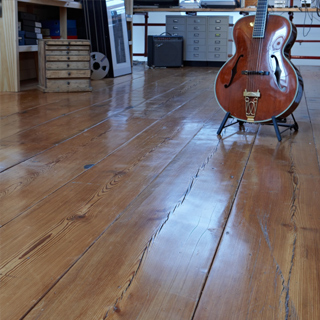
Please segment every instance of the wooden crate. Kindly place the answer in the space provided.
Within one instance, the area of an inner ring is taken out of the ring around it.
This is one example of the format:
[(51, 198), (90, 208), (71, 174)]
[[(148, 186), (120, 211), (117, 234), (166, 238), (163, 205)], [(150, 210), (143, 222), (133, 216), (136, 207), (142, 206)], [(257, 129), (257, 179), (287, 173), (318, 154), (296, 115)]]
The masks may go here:
[(45, 39), (43, 40), (39, 40), (38, 48), (39, 62), (39, 84), (38, 88), (42, 91), (47, 92), (69, 92), (92, 91), (91, 84), (90, 53), (90, 40), (59, 40)]

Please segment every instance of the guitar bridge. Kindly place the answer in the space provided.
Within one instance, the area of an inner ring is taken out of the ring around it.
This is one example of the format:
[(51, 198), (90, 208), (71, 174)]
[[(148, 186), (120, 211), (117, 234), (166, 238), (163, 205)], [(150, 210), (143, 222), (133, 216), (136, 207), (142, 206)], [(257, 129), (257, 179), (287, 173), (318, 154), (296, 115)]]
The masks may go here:
[(244, 75), (270, 75), (270, 72), (268, 71), (262, 71), (264, 70), (256, 71), (245, 70), (241, 72)]
[(248, 92), (245, 88), (245, 90), (243, 93), (243, 95), (245, 99), (245, 107), (247, 119), (248, 122), (254, 122), (254, 119), (255, 117), (258, 104), (258, 100), (260, 97), (260, 91), (258, 90), (255, 92)]

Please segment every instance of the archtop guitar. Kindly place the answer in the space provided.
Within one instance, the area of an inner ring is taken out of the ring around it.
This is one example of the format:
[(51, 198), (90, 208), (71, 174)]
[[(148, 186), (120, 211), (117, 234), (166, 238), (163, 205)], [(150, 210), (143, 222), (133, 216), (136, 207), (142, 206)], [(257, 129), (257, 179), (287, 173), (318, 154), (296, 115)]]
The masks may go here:
[(286, 18), (278, 15), (268, 15), (268, 0), (258, 0), (256, 15), (247, 16), (238, 20), (233, 29), (233, 36), (236, 48), (234, 56), (227, 61), (219, 71), (215, 81), (215, 90), (216, 98), (222, 109), (229, 113), (233, 117), (241, 121), (254, 123), (272, 121), (272, 117), (279, 119), (285, 118), (295, 110), (301, 100), (303, 92), (303, 81), (299, 72), (290, 60), (290, 50), (294, 43), (297, 35), (296, 27)]

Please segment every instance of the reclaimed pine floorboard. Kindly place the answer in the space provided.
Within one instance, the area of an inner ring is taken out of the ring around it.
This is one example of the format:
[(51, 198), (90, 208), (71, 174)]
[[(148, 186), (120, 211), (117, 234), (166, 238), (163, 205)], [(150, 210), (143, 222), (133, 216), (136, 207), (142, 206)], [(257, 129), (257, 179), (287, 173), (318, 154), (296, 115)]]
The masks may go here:
[(1, 110), (1, 123), (0, 224), (0, 319), (171, 319), (320, 319), (320, 280), (319, 276), (320, 238), (319, 192), (320, 188), (319, 154), (320, 96), (316, 83), (319, 67), (301, 67), (305, 85), (305, 95), (295, 114), (300, 128), (298, 132), (285, 131), (281, 144), (277, 140), (272, 126), (246, 125), (243, 131), (236, 125), (223, 130), (220, 138), (216, 133), (224, 114), (215, 101), (213, 87), (216, 68), (148, 69), (135, 65), (133, 75), (93, 82), (94, 93), (70, 94), (44, 94), (33, 89), (16, 94), (0, 94)]
[(196, 312), (194, 319), (223, 319), (227, 314), (229, 319), (320, 319), (320, 281), (319, 266), (320, 244), (320, 192), (319, 155), (314, 141), (315, 134), (312, 123), (316, 118), (311, 119), (308, 110), (308, 96), (316, 93), (308, 88), (315, 79), (310, 72), (302, 74), (306, 80), (305, 96), (295, 113), (299, 126), (299, 132), (284, 136), (283, 142), (278, 143), (270, 133), (270, 127), (262, 126), (256, 140), (222, 239)]
[[(86, 100), (83, 94), (71, 94), (68, 107), (73, 111), (77, 108), (77, 112), (62, 113), (62, 116), (55, 118), (51, 121), (45, 121), (41, 124), (11, 135), (6, 137), (6, 133), (0, 141), (0, 171), (4, 170), (36, 155), (60, 143), (77, 135), (102, 122), (111, 116), (119, 113), (123, 111), (127, 108), (133, 108), (140, 104), (146, 100), (152, 99), (165, 92), (172, 92), (176, 78), (173, 76), (168, 79), (168, 74), (164, 71), (164, 77), (151, 84), (147, 94), (143, 94), (148, 85), (145, 86), (143, 81), (137, 89), (136, 85), (131, 88), (130, 83), (123, 86), (114, 86), (112, 91), (111, 98), (105, 99), (106, 95), (99, 90), (93, 94), (89, 93), (85, 93)], [(180, 85), (190, 82), (188, 89), (175, 88), (182, 90), (188, 90), (193, 85), (191, 79), (185, 79), (181, 76)], [(54, 102), (55, 108), (61, 109), (61, 105), (67, 101)], [(6, 123), (7, 116), (1, 120), (1, 127), (9, 127)], [(26, 113), (22, 113), (22, 120), (27, 117)], [(20, 121), (16, 121), (16, 126), (20, 128)], [(106, 96), (110, 96), (109, 89)], [(62, 108), (62, 112), (65, 112), (65, 108)], [(57, 130), (60, 128), (64, 128), (64, 130)], [(142, 93), (144, 98), (141, 99)]]
[[(208, 82), (208, 78), (213, 77), (209, 72), (202, 80), (188, 81), (184, 84), (179, 86), (176, 80), (176, 90), (166, 91), (147, 100), (143, 99), (136, 107), (130, 108), (109, 117), (104, 121), (85, 130), (83, 134), (77, 135), (50, 149), (3, 172), (1, 193), (2, 197), (4, 212), (0, 220), (1, 226), (11, 220), (16, 214), (21, 212), (47, 195), (51, 192), (56, 190), (70, 180), (85, 171), (87, 166), (92, 166), (99, 162), (134, 137), (148, 128), (158, 123), (167, 113), (180, 108), (182, 99), (184, 103), (195, 96), (199, 95), (203, 92), (204, 82)], [(12, 202), (15, 197), (24, 198), (23, 202)], [(43, 124), (44, 130), (48, 133), (47, 127), (51, 124)], [(162, 91), (157, 83), (157, 92)], [(129, 127), (133, 128), (128, 131), (124, 130)], [(179, 91), (179, 100), (176, 96)], [(52, 178), (48, 179), (52, 174)]]

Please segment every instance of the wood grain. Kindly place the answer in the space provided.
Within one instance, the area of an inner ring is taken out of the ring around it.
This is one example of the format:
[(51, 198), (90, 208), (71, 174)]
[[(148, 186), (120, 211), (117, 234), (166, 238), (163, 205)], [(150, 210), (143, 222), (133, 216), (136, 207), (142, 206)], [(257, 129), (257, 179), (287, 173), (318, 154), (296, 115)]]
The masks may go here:
[[(0, 219), (0, 224), (4, 225), (29, 208), (79, 175), (98, 163), (138, 134), (152, 124), (155, 121), (129, 118), (124, 116), (118, 117), (108, 120), (97, 126), (89, 130), (85, 134), (76, 137), (62, 144), (16, 166), (2, 173), (1, 178), (0, 200), (1, 200), (3, 213)], [(125, 130), (128, 124), (132, 127), (130, 134)], [(25, 201), (13, 201), (18, 198)]]
[[(219, 146), (219, 141), (214, 134), (215, 129), (211, 125), (203, 128), (150, 186), (129, 206), (117, 221), (117, 223), (110, 226), (82, 261), (68, 276), (56, 286), (54, 295), (49, 295), (47, 299), (43, 299), (39, 308), (35, 308), (29, 315), (30, 319), (37, 317), (44, 319), (49, 318), (53, 307), (59, 316), (78, 317), (109, 318), (109, 314), (114, 308), (119, 314), (120, 310), (117, 304), (126, 293), (135, 294), (131, 288), (142, 267), (143, 259), (148, 256), (148, 251), (153, 251), (155, 242), (170, 222), (172, 215), (174, 220), (179, 210), (185, 207), (185, 203), (193, 189), (200, 174), (199, 171), (208, 171), (219, 176), (219, 167), (216, 174), (211, 165), (217, 160), (225, 160), (226, 153), (221, 152), (221, 158), (219, 159), (220, 150), (228, 146)], [(174, 244), (176, 238), (183, 242), (181, 235), (184, 226), (188, 225), (189, 234), (185, 236), (186, 241), (201, 218), (203, 225), (193, 242), (197, 243), (201, 239), (201, 235), (209, 226), (214, 229), (219, 221), (225, 220), (218, 214), (224, 211), (224, 207), (230, 205), (231, 199), (221, 199), (221, 206), (216, 212), (212, 212), (211, 207), (215, 201), (206, 193), (202, 196), (207, 198), (203, 205), (206, 211), (193, 214), (189, 211), (184, 212), (180, 218), (185, 224), (179, 227), (175, 221), (176, 228), (172, 235)], [(146, 274), (152, 273), (159, 276), (162, 271), (161, 265), (171, 266), (174, 262), (170, 259), (166, 259), (166, 255), (159, 256), (157, 251), (160, 266), (154, 265), (155, 269), (149, 269)], [(210, 247), (214, 250), (214, 243), (210, 244), (212, 237), (217, 241), (219, 235), (214, 236), (209, 231), (205, 247)], [(79, 305), (77, 301), (87, 300), (87, 293), (95, 302), (93, 306), (87, 304)], [(72, 282), (79, 289), (76, 294), (72, 295), (71, 301), (67, 299), (72, 289)], [(232, 177), (228, 175), (229, 187), (237, 188)], [(146, 287), (146, 294), (152, 292), (153, 284), (147, 283), (151, 288)], [(200, 278), (205, 276), (204, 272), (194, 270)], [(88, 270), (95, 270), (95, 274), (87, 278)], [(155, 318), (159, 317), (151, 309), (146, 315), (154, 314)], [(138, 230), (133, 239), (130, 230)], [(132, 308), (129, 308), (129, 314), (135, 318)], [(141, 292), (143, 285), (139, 283), (137, 290)], [(68, 306), (77, 304), (76, 308), (72, 310)], [(241, 176), (241, 171), (236, 174), (235, 180)], [(196, 292), (191, 291), (189, 296), (196, 296)], [(204, 259), (209, 257), (209, 261), (212, 256), (204, 254)], [(191, 159), (187, 157), (188, 153), (194, 155)], [(185, 262), (187, 267), (190, 261), (186, 258)], [(183, 309), (184, 305), (180, 303), (179, 308)], [(206, 183), (210, 183), (211, 179), (209, 177)], [(175, 273), (180, 269), (178, 264)], [(95, 280), (99, 278), (99, 286)], [(201, 280), (197, 288), (201, 288)], [(166, 296), (170, 305), (170, 297)], [(137, 299), (141, 304), (145, 301)], [(245, 158), (246, 152), (241, 152)], [(212, 190), (211, 197), (215, 197)], [(217, 153), (219, 158), (214, 159)], [(122, 267), (116, 268), (116, 264)], [(155, 285), (154, 291), (158, 290)], [(125, 263), (122, 262), (125, 256)], [(178, 283), (182, 284), (183, 279)], [(140, 311), (136, 311), (137, 316)]]
[[(170, 91), (169, 95), (162, 96), (166, 103), (161, 102), (160, 110), (154, 111), (155, 107), (153, 100), (136, 108), (127, 110), (114, 116), (98, 125), (86, 130), (84, 134), (75, 137), (41, 154), (10, 169), (3, 173), (0, 186), (0, 198), (2, 202), (4, 214), (0, 217), (0, 224), (2, 225), (13, 219), (17, 215), (22, 213), (26, 209), (86, 170), (85, 166), (89, 164), (94, 165), (106, 157), (123, 144), (146, 129), (164, 116), (169, 111), (179, 108), (181, 105), (181, 101), (176, 101), (175, 93)], [(180, 88), (180, 97), (184, 97), (187, 102), (191, 95), (198, 95), (199, 86), (195, 86), (195, 91), (190, 90), (186, 90), (189, 86), (184, 86)], [(12, 200), (16, 197), (23, 197), (24, 202), (16, 202)], [(194, 108), (189, 108), (191, 113), (195, 112)], [(143, 120), (137, 117), (143, 113)], [(126, 130), (128, 127), (132, 128), (127, 134)], [(158, 103), (163, 100), (158, 99)]]
[[(113, 306), (108, 311), (107, 319), (148, 319), (152, 314), (154, 319), (191, 319), (214, 255), (216, 250), (233, 202), (232, 196), (236, 190), (241, 180), (242, 171), (249, 156), (254, 139), (254, 134), (248, 139), (238, 143), (239, 148), (233, 148), (234, 142), (240, 138), (236, 134), (227, 143), (211, 141), (216, 148), (206, 159), (193, 178), (183, 198), (183, 202), (173, 207), (167, 219), (159, 232), (153, 238), (146, 251), (142, 261), (127, 292), (116, 300)], [(226, 181), (222, 185), (213, 182), (221, 180)], [(158, 202), (154, 200), (151, 204), (159, 207)], [(147, 210), (152, 211), (153, 206)], [(232, 133), (235, 129), (229, 129)]]
[[(320, 202), (316, 191), (320, 184), (319, 166), (306, 107), (304, 103), (296, 112), (300, 128), (299, 133), (287, 137), (284, 143), (278, 144), (265, 127), (261, 127), (261, 132), (254, 147), (231, 215), (197, 310), (194, 319), (258, 319), (316, 319), (320, 317), (320, 279), (318, 274), (314, 272), (316, 268), (320, 242), (319, 233), (320, 232), (318, 210)], [(307, 288), (307, 283), (312, 287), (311, 292)]]
[[(135, 90), (132, 95), (125, 95), (125, 88), (121, 87), (113, 93), (113, 99), (109, 101), (102, 101), (99, 103), (90, 104), (85, 108), (80, 108), (79, 112), (75, 113), (70, 113), (63, 117), (54, 120), (49, 123), (32, 128), (19, 134), (13, 135), (0, 141), (0, 148), (1, 152), (0, 163), (0, 172), (10, 167), (28, 159), (47, 149), (72, 137), (96, 125), (110, 117), (110, 116), (123, 111), (134, 106), (133, 103), (138, 99), (138, 105), (142, 100), (153, 99), (159, 95), (168, 93), (170, 98), (175, 94), (172, 89), (172, 84), (175, 79), (170, 80), (164, 79), (157, 82), (157, 87), (153, 86), (149, 92), (145, 96), (141, 90)], [(207, 75), (193, 83), (190, 79), (181, 84), (181, 88), (175, 88), (180, 92), (188, 91), (192, 95), (190, 88), (194, 87), (194, 92), (199, 91), (206, 80)], [(66, 128), (63, 130), (56, 130), (59, 128)], [(160, 99), (169, 99), (165, 96)], [(87, 96), (90, 100), (91, 96)]]
[(19, 91), (20, 87), (19, 78), (19, 61), (18, 40), (17, 1), (3, 0), (2, 3), (2, 17), (0, 20), (0, 70), (1, 77), (0, 78), (0, 92), (15, 91)]
[[(194, 119), (197, 113), (202, 121), (188, 123), (183, 115), (185, 111), (183, 107), (179, 107), (176, 112), (182, 114), (176, 118), (168, 119), (164, 118), (148, 130), (143, 131), (139, 137), (98, 164), (50, 196), (3, 228), (1, 248), (3, 264), (2, 271), (5, 275), (2, 278), (6, 296), (10, 296), (10, 292), (15, 292), (22, 297), (24, 296), (25, 281), (14, 281), (15, 277), (23, 273), (26, 279), (35, 275), (42, 280), (32, 288), (28, 288), (28, 299), (18, 308), (7, 301), (6, 310), (16, 316), (21, 316), (27, 311), (26, 306), (32, 301), (38, 301), (47, 290), (63, 275), (64, 271), (72, 266), (102, 233), (144, 188), (148, 186), (165, 167), (202, 127), (208, 116), (203, 110), (211, 111), (211, 106), (206, 105), (201, 108), (194, 109), (194, 103), (185, 104), (186, 109), (192, 109), (190, 117)], [(38, 257), (46, 254), (49, 267), (56, 250), (60, 251), (58, 260), (53, 271), (48, 272), (43, 259)], [(30, 232), (22, 234), (18, 231), (27, 227)], [(16, 241), (11, 240), (10, 234), (17, 234)], [(48, 214), (53, 216), (55, 222), (46, 219)], [(66, 248), (64, 237), (70, 239)], [(210, 92), (210, 102), (214, 94)], [(110, 207), (106, 214), (105, 207)], [(11, 257), (12, 251), (16, 253)]]
[[(33, 127), (54, 119), (60, 116), (64, 116), (68, 114), (95, 104), (112, 99), (116, 92), (128, 90), (128, 86), (136, 89), (144, 85), (145, 79), (138, 76), (133, 76), (134, 79), (123, 77), (120, 79), (108, 79), (101, 81), (95, 81), (95, 94), (88, 93), (66, 94), (65, 93), (55, 94), (50, 93), (46, 94), (39, 94), (38, 90), (23, 92), (15, 95), (9, 94), (0, 94), (1, 112), (0, 127), (1, 139), (12, 135), (19, 132), (24, 131)], [(156, 78), (151, 76), (147, 78), (148, 84), (151, 86), (167, 76), (164, 74)], [(123, 87), (123, 89), (116, 87), (118, 86)]]
[(224, 115), (215, 100), (213, 88), (217, 68), (148, 69), (135, 65), (133, 75), (95, 82), (92, 94), (44, 94), (38, 91), (22, 92), (16, 95), (0, 94), (0, 109), (6, 116), (1, 119), (8, 130), (1, 142), (11, 165), (0, 174), (0, 240), (0, 319), (156, 319), (238, 319), (320, 319), (319, 236), (319, 187), (320, 183), (319, 146), (319, 93), (316, 85), (319, 67), (300, 67), (305, 83), (305, 95), (295, 113), (300, 130), (284, 132), (279, 143), (272, 126), (248, 124), (241, 128), (237, 124), (224, 129), (220, 138), (216, 133)]

